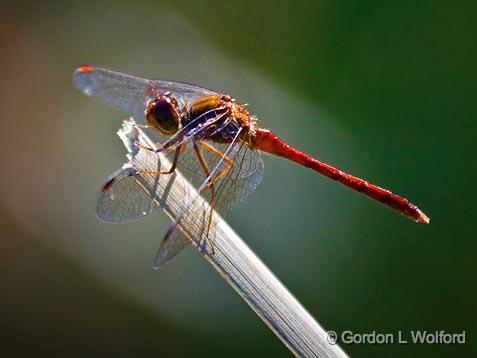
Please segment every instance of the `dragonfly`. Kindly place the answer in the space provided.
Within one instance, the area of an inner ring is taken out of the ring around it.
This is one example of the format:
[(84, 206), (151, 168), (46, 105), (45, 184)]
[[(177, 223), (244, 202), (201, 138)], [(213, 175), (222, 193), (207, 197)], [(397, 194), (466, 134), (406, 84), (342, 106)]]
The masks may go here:
[[(140, 178), (149, 175), (171, 175), (178, 169), (185, 175), (214, 209), (223, 216), (236, 204), (250, 195), (258, 186), (263, 176), (263, 163), (261, 151), (284, 158), (311, 169), (368, 197), (419, 223), (429, 224), (430, 220), (418, 207), (399, 195), (341, 170), (291, 146), (271, 131), (259, 125), (256, 117), (248, 112), (245, 105), (240, 104), (229, 95), (186, 83), (160, 80), (152, 80), (85, 64), (74, 71), (73, 80), (76, 87), (89, 96), (128, 113), (143, 129), (151, 131), (157, 135), (159, 140), (157, 147), (153, 148), (138, 144), (141, 150), (166, 153), (171, 159), (171, 167), (163, 172), (153, 168), (147, 170), (121, 169), (106, 180), (101, 189), (97, 203), (97, 215), (103, 222), (112, 223), (133, 221), (161, 210), (160, 206), (153, 202), (149, 193), (134, 183)], [(180, 215), (165, 234), (155, 260), (155, 267), (175, 257), (190, 241), (177, 232)], [(112, 202), (110, 192), (114, 192), (115, 206)], [(208, 222), (208, 231), (214, 223)]]

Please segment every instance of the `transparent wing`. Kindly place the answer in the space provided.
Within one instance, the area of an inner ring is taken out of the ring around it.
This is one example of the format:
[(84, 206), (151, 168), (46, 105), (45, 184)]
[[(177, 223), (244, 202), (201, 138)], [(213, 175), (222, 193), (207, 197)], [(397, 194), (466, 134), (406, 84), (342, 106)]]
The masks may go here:
[[(227, 153), (227, 158), (234, 163), (233, 167), (220, 179), (215, 182), (213, 188), (215, 195), (211, 188), (205, 189), (200, 195), (211, 203), (213, 197), (212, 205), (223, 217), (234, 205), (243, 200), (254, 191), (260, 182), (263, 175), (263, 162), (258, 151), (252, 150), (238, 142), (231, 144), (220, 144), (209, 141), (199, 141), (198, 146), (201, 154), (212, 176), (220, 173), (227, 168), (227, 163), (218, 155), (209, 150), (201, 143), (205, 142), (221, 153)], [(151, 180), (145, 176), (156, 176), (156, 174), (142, 174), (132, 167), (127, 167), (119, 170), (107, 179), (100, 193), (97, 203), (97, 215), (103, 222), (114, 223), (127, 222), (139, 219), (149, 214), (160, 211), (163, 207), (161, 199), (163, 193), (158, 193), (158, 188), (150, 187)], [(179, 169), (197, 189), (207, 180), (207, 175), (200, 163), (191, 140), (189, 140), (179, 159)], [(181, 235), (177, 230), (170, 235), (166, 235), (156, 255), (154, 266), (157, 267), (177, 255), (190, 241)], [(153, 171), (161, 171), (160, 163), (147, 169)], [(198, 219), (206, 221), (211, 212), (205, 212)], [(184, 212), (177, 215), (176, 220), (186, 213)], [(147, 154), (151, 156), (157, 156), (153, 153)], [(170, 152), (168, 156), (173, 156)]]
[(157, 268), (174, 257), (181, 252), (183, 248), (190, 244), (190, 240), (189, 240), (184, 236), (177, 231), (171, 235), (166, 235), (163, 239), (159, 248), (157, 251), (153, 266)]
[(136, 175), (136, 170), (132, 168), (125, 168), (119, 170), (113, 174), (106, 180), (98, 197), (96, 212), (99, 219), (106, 223), (120, 223), (133, 221), (142, 218), (147, 215), (161, 210), (161, 204), (155, 195), (154, 190), (149, 185), (145, 185), (141, 175)]
[[(263, 175), (263, 162), (259, 151), (249, 149), (248, 147), (237, 142), (231, 145), (216, 143), (209, 141), (197, 141), (199, 150), (210, 173), (215, 170), (216, 175), (227, 169), (228, 165), (221, 157), (207, 149), (200, 143), (204, 142), (221, 153), (229, 152), (227, 158), (234, 163), (228, 173), (214, 183), (215, 197), (214, 208), (223, 216), (236, 204), (244, 199), (254, 191), (260, 182)], [(158, 174), (142, 174), (130, 166), (119, 170), (110, 176), (103, 185), (98, 197), (96, 212), (100, 220), (107, 223), (117, 223), (134, 221), (152, 213), (162, 211), (161, 194), (157, 192), (158, 188), (149, 186), (146, 177), (154, 177)], [(181, 152), (178, 163), (178, 169), (197, 190), (204, 182), (208, 176), (201, 164), (193, 147), (192, 140), (189, 140)], [(154, 172), (165, 171), (169, 169), (162, 166), (158, 159), (154, 165), (143, 169)], [(213, 194), (212, 189), (205, 189), (200, 195), (210, 202)], [(174, 150), (170, 150), (167, 156), (171, 163), (174, 154)], [(153, 152), (150, 156), (156, 156)]]
[[(227, 148), (221, 153), (227, 153), (227, 158), (234, 162), (234, 166), (220, 179), (215, 182), (213, 188), (204, 189), (201, 194), (222, 217), (236, 204), (243, 200), (253, 192), (259, 184), (263, 176), (263, 162), (258, 151), (251, 150), (245, 146), (235, 142), (227, 146), (214, 144), (218, 147)], [(154, 267), (157, 268), (165, 262), (173, 257), (191, 242), (176, 231), (179, 221), (187, 214), (187, 210), (182, 212), (165, 235), (154, 261)], [(191, 182), (198, 188), (208, 180), (208, 176), (204, 173), (203, 166), (197, 167), (198, 160), (193, 158), (190, 151), (187, 151), (182, 160), (181, 166), (188, 174)], [(200, 152), (210, 169), (212, 178), (223, 170), (223, 161), (216, 155), (211, 156)], [(202, 227), (208, 231), (206, 235), (209, 239), (213, 239), (209, 230), (217, 223), (208, 219), (213, 212), (209, 210), (195, 218), (203, 221)]]
[[(108, 223), (117, 223), (133, 221), (142, 218), (147, 215), (162, 210), (161, 196), (157, 196), (157, 190), (145, 182), (143, 176), (136, 174), (136, 169), (127, 167), (119, 170), (110, 176), (105, 182), (98, 198), (97, 205), (97, 215), (101, 221)], [(177, 231), (167, 240), (163, 240), (155, 258), (155, 268), (171, 259), (191, 242)]]
[(183, 83), (157, 80), (151, 80), (97, 67), (89, 66), (82, 66), (74, 71), (73, 80), (76, 87), (89, 96), (128, 113), (140, 122), (144, 122), (144, 110), (149, 100), (161, 93), (168, 91), (178, 99), (181, 108), (201, 97), (208, 95), (215, 94), (216, 92), (197, 86)]
[[(251, 149), (239, 142), (228, 144), (217, 143), (209, 140), (202, 140), (197, 142), (201, 154), (210, 172), (215, 171), (215, 176), (227, 169), (228, 163), (215, 153), (205, 148), (211, 147), (222, 153), (228, 152), (227, 157), (233, 164), (232, 168), (222, 177), (214, 182), (215, 198), (213, 204), (214, 209), (224, 216), (231, 208), (251, 194), (258, 186), (263, 176), (263, 161), (260, 152)], [(198, 189), (207, 179), (207, 174), (198, 159), (196, 152), (188, 148), (181, 156), (179, 160), (178, 168), (185, 177)], [(210, 202), (213, 195), (212, 187), (202, 191), (201, 196)], [(193, 144), (188, 143), (189, 147)]]
[(230, 172), (215, 184), (217, 193), (216, 194), (217, 198), (214, 206), (217, 211), (223, 215), (234, 206), (248, 197), (258, 186), (262, 180), (264, 167), (261, 155), (258, 150), (252, 150), (245, 146), (238, 145), (234, 146), (232, 159), (235, 165)]

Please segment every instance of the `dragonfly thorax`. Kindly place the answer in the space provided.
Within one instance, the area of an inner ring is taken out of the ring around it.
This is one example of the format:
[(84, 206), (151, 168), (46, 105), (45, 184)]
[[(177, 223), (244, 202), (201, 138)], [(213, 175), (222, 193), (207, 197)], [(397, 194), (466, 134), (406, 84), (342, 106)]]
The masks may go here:
[(180, 117), (177, 100), (168, 93), (166, 93), (155, 98), (148, 103), (145, 113), (146, 118), (150, 126), (155, 128), (165, 135), (172, 135), (179, 129)]

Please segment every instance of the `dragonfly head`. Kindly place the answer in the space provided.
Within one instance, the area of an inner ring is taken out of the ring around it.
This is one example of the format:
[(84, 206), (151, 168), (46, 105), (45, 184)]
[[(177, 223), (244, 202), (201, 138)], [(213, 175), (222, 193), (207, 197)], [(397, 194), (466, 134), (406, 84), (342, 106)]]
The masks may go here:
[(149, 124), (165, 135), (172, 135), (178, 130), (180, 121), (179, 103), (169, 92), (166, 92), (149, 101), (145, 111), (146, 118)]

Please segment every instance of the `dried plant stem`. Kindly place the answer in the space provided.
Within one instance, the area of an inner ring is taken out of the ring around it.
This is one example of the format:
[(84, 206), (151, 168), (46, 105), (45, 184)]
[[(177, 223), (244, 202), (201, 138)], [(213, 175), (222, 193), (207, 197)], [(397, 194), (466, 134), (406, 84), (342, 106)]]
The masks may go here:
[[(205, 224), (203, 218), (204, 207), (208, 208), (208, 203), (200, 198), (196, 190), (177, 170), (174, 175), (152, 176), (142, 184), (148, 192), (155, 193), (158, 203), (171, 218), (177, 218), (186, 206), (190, 208), (180, 222), (179, 228), (205, 258), (289, 349), (294, 355), (302, 357), (347, 357), (338, 345), (328, 344), (327, 333), (231, 228), (217, 213), (213, 212), (213, 226), (209, 234), (213, 241), (213, 253), (204, 249)], [(171, 163), (162, 155), (138, 148), (134, 144), (136, 140), (142, 145), (151, 147), (155, 145), (142, 130), (134, 126), (134, 122), (130, 120), (124, 123), (123, 129), (118, 132), (129, 151), (130, 165), (139, 170), (145, 170), (156, 167), (169, 168)]]

